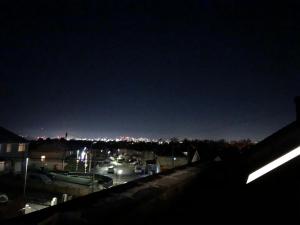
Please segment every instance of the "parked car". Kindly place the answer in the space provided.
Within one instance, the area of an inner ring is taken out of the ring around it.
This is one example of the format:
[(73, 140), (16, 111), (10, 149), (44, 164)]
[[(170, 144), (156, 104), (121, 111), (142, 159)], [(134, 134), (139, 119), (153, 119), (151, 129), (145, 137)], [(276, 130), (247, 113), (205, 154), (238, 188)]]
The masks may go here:
[(28, 173), (27, 179), (29, 183), (30, 182), (42, 184), (51, 184), (53, 181), (47, 176), (43, 174), (39, 173)]
[(108, 167), (108, 171), (107, 172), (111, 174), (114, 174), (114, 167), (110, 166), (112, 167)]
[(3, 193), (0, 193), (0, 204), (4, 204), (8, 203), (8, 199), (9, 200), (7, 195)]
[(144, 171), (142, 166), (137, 166), (139, 165), (135, 166), (134, 172), (138, 174), (142, 174)]

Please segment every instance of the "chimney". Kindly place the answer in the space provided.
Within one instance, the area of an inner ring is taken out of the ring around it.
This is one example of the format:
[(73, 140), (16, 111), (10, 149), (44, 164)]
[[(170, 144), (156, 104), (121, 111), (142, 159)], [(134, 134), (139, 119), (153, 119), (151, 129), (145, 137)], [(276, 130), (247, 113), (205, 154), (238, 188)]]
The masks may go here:
[(300, 122), (300, 96), (296, 96), (298, 97), (295, 97), (296, 111), (296, 121), (299, 122)]

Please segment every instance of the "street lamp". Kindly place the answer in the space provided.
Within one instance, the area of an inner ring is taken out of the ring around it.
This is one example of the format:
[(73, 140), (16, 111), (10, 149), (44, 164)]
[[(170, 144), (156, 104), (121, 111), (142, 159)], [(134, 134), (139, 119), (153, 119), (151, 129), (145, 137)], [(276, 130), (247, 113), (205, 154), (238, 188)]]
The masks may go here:
[(88, 161), (87, 157), (88, 157), (86, 153), (85, 155), (84, 162), (85, 174), (87, 172), (87, 168), (88, 164), (86, 163), (88, 163), (87, 159)]
[(90, 155), (89, 168), (89, 172), (91, 172), (92, 163), (93, 159), (93, 144), (98, 143), (96, 142), (92, 142), (91, 144), (90, 151)]
[(25, 163), (25, 171), (24, 184), (24, 188), (23, 193), (25, 199), (26, 196), (26, 192), (27, 178), (27, 173), (28, 167), (29, 159), (27, 156)]
[(76, 163), (76, 173), (78, 171), (78, 167), (79, 161), (80, 157), (79, 159), (79, 152), (81, 151), (77, 150), (77, 154)]
[(96, 142), (92, 142), (91, 145), (90, 156), (89, 169), (89, 173), (91, 173), (91, 169), (92, 165), (93, 162), (93, 166), (92, 179), (92, 192), (94, 192), (94, 183), (95, 175), (94, 177), (95, 169), (93, 158), (94, 154), (93, 153), (93, 144), (98, 143)]

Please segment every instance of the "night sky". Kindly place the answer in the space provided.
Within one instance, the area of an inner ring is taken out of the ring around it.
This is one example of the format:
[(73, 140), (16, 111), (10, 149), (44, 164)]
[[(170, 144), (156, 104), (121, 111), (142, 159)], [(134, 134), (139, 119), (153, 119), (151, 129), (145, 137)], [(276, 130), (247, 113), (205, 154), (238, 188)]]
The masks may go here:
[(0, 56), (0, 100), (1, 104), (0, 125), (25, 136), (63, 136), (67, 130), (70, 136), (91, 138), (124, 136), (162, 138), (236, 139), (249, 138), (255, 140), (260, 140), (285, 125), (295, 120), (293, 97), (300, 94), (300, 38), (299, 1), (282, 1), (280, 5), (272, 1), (213, 0), (209, 1), (143, 1), (139, 0), (123, 1), (108, 0), (104, 1), (55, 0), (49, 1), (19, 1), (3, 0), (0, 4), (1, 11)]

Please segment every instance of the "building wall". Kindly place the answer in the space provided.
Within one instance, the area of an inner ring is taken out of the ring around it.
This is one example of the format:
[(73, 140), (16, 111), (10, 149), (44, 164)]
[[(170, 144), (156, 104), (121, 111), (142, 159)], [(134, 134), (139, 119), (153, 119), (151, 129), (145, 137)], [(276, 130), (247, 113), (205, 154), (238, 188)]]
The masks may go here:
[(28, 152), (28, 144), (26, 143), (0, 143), (0, 157), (9, 158), (21, 158), (25, 157), (25, 153)]
[[(1, 172), (3, 172), (22, 173), (24, 171), (25, 167), (25, 158), (27, 157), (28, 149), (28, 143), (0, 143), (0, 156), (3, 160), (1, 164)], [(4, 171), (3, 168), (3, 164), (4, 166)]]
[[(168, 169), (172, 169), (173, 167), (173, 162), (172, 157), (168, 156), (157, 156), (157, 160), (160, 166), (160, 170), (163, 171)], [(189, 164), (187, 158), (183, 157), (177, 157), (175, 161), (174, 159), (174, 166), (177, 167)]]
[(32, 168), (39, 168), (43, 167), (50, 170), (64, 170), (64, 168), (68, 165), (62, 160), (46, 160), (42, 162), (41, 160), (35, 159), (30, 159), (29, 162), (29, 167)]
[(62, 145), (58, 144), (43, 144), (34, 149), (30, 149), (29, 158), (30, 158), (29, 162), (29, 166), (32, 167), (39, 168), (43, 167), (50, 170), (64, 170), (64, 167), (67, 165), (64, 160), (66, 156), (71, 151), (67, 151), (66, 147)]
[(146, 151), (142, 152), (143, 156), (142, 155), (144, 161), (148, 160), (152, 160), (155, 159), (155, 153), (152, 151)]
[(64, 159), (64, 152), (60, 152), (52, 151), (54, 152), (42, 151), (31, 151), (30, 153), (30, 157), (31, 159), (40, 160), (42, 156), (45, 156), (46, 160), (49, 159), (55, 159), (60, 160)]
[(48, 159), (55, 159), (60, 160), (64, 159), (67, 153), (68, 152), (69, 152), (65, 146), (58, 143), (49, 143), (51, 144), (46, 143), (44, 144), (42, 144), (33, 149), (30, 149), (30, 153), (29, 154), (31, 159), (41, 159), (41, 156), (45, 156), (47, 160)]

